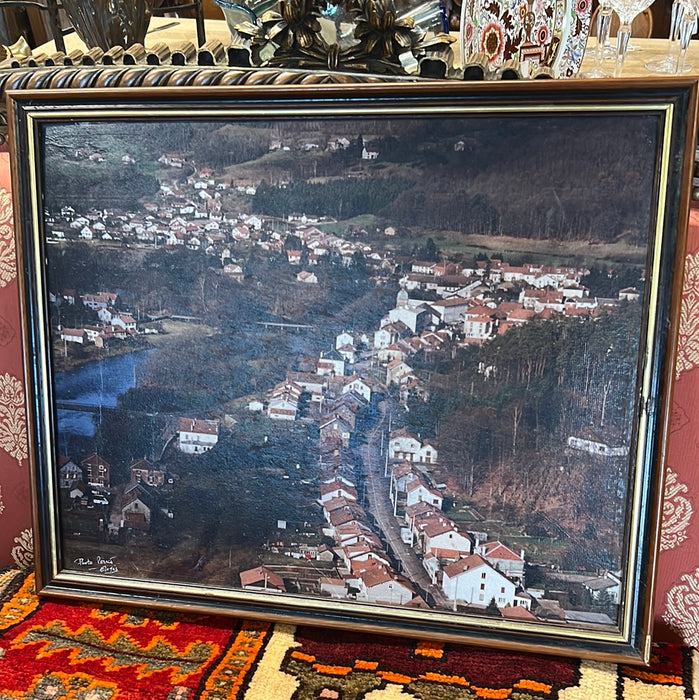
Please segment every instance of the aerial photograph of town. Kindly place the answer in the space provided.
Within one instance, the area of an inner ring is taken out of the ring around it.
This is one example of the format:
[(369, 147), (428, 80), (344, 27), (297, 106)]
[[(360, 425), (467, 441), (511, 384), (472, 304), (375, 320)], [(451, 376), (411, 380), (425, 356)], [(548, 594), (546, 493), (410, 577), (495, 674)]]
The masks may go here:
[(44, 128), (44, 235), (56, 432), (55, 476), (64, 569), (104, 577), (162, 581), (382, 607), (395, 606), (528, 622), (613, 628), (625, 596), (625, 539), (633, 467), (638, 374), (648, 256), (652, 238), (655, 121), (639, 119), (632, 131), (614, 114), (566, 119), (565, 115), (514, 116), (270, 118), (55, 123)]

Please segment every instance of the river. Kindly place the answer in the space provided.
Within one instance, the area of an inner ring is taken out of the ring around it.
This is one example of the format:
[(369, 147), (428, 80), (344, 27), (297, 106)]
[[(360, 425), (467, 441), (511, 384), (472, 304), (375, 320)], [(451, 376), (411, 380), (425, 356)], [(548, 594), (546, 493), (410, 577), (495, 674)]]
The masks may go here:
[(59, 437), (75, 436), (89, 438), (94, 436), (96, 428), (95, 416), (99, 414), (99, 408), (116, 408), (119, 396), (138, 385), (143, 373), (139, 371), (151, 351), (146, 350), (138, 352), (115, 356), (84, 364), (69, 370), (55, 373), (54, 385), (56, 402), (63, 405), (72, 404), (85, 408), (93, 408), (97, 411), (61, 409), (57, 410), (57, 417)]

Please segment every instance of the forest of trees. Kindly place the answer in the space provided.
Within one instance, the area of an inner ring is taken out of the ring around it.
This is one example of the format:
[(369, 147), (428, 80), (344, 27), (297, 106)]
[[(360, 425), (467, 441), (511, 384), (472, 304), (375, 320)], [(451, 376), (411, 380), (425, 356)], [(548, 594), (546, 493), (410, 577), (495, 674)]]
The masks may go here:
[(397, 178), (368, 178), (356, 179), (344, 178), (320, 183), (298, 182), (281, 187), (271, 186), (264, 181), (258, 186), (253, 201), (253, 209), (255, 213), (283, 217), (287, 216), (291, 213), (310, 212), (317, 216), (326, 216), (342, 220), (365, 214), (376, 213), (392, 202), (412, 184), (408, 180)]
[(512, 330), (482, 346), (464, 349), (453, 359), (432, 367), (429, 402), (412, 406), (407, 418), (412, 430), (432, 431), (439, 436), (440, 458), (458, 488), (477, 502), (494, 505), (515, 521), (533, 524), (537, 513), (555, 514), (558, 520), (579, 534), (593, 526), (603, 539), (605, 532), (611, 538), (600, 551), (604, 556), (615, 557), (618, 531), (613, 526), (625, 494), (624, 486), (628, 468), (628, 458), (599, 459), (567, 448), (567, 437), (592, 434), (613, 445), (627, 445), (637, 399), (626, 388), (635, 384), (638, 356), (637, 330), (641, 308), (630, 303), (595, 320), (564, 319), (532, 323)]

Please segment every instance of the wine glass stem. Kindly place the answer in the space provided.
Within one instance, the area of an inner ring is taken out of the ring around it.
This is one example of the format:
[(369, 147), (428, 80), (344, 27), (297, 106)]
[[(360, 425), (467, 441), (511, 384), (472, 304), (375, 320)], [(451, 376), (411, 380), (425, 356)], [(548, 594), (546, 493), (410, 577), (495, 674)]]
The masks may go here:
[(603, 1), (600, 6), (597, 23), (597, 38), (596, 55), (598, 62), (603, 59), (605, 49), (609, 43), (609, 37), (611, 21), (613, 11), (612, 7), (608, 3)]
[(617, 33), (617, 54), (614, 72), (614, 77), (620, 77), (623, 65), (626, 55), (631, 34), (631, 24), (621, 24)]
[(669, 58), (674, 62), (676, 68), (679, 60), (680, 46), (679, 35), (685, 11), (685, 5), (683, 0), (674, 0), (672, 6), (668, 53)]
[(696, 14), (689, 9), (685, 9), (679, 29), (679, 41), (680, 51), (676, 65), (676, 73), (683, 73), (685, 69), (686, 57), (687, 51), (691, 37), (695, 30), (696, 26)]

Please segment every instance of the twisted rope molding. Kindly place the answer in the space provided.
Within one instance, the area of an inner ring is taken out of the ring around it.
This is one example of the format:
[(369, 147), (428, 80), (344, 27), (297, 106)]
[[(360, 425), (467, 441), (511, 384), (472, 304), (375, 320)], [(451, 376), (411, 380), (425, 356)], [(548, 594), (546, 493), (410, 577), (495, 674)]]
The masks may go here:
[[(370, 74), (321, 72), (278, 68), (238, 68), (210, 66), (154, 66), (145, 64), (133, 66), (53, 66), (21, 67), (0, 71), (0, 144), (7, 140), (7, 114), (4, 105), (6, 92), (13, 90), (36, 90), (102, 88), (145, 88), (198, 86), (285, 85), (358, 84), (394, 82), (401, 77)], [(409, 77), (401, 79), (412, 83), (420, 79)]]

